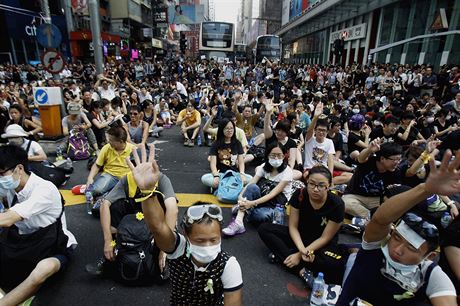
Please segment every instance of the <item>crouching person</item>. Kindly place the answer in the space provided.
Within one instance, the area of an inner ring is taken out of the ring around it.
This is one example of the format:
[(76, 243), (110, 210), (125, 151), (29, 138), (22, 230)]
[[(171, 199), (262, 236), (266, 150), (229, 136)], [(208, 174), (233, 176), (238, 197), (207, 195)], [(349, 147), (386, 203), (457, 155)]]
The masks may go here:
[(8, 293), (0, 300), (0, 305), (17, 305), (31, 298), (38, 290), (42, 284), (52, 276), (64, 270), (69, 263), (71, 255), (77, 244), (75, 238), (67, 229), (63, 201), (58, 189), (50, 182), (43, 179), (28, 171), (28, 157), (26, 152), (20, 147), (8, 145), (0, 148), (0, 191), (4, 205), (9, 207), (0, 214), (0, 287)]
[[(104, 240), (104, 257), (95, 262), (86, 266), (86, 271), (93, 275), (99, 275), (104, 272), (110, 265), (107, 263), (115, 261), (116, 257), (114, 250), (113, 240), (116, 235), (118, 227), (124, 216), (137, 213), (142, 212), (141, 202), (134, 199), (141, 197), (141, 192), (134, 181), (131, 171), (127, 176), (123, 177), (115, 186), (104, 198), (100, 207), (100, 219)], [(157, 190), (162, 193), (162, 198), (165, 208), (165, 214), (166, 222), (171, 230), (175, 230), (178, 211), (176, 197), (170, 180), (165, 174), (161, 173), (158, 183)], [(159, 274), (164, 272), (166, 258), (166, 254), (162, 250), (158, 257)]]
[[(171, 230), (165, 220), (164, 212), (157, 198), (157, 193), (151, 192), (143, 196), (142, 208), (145, 216), (145, 220), (151, 231), (159, 248), (168, 254), (172, 292), (170, 299), (170, 305), (242, 305), (242, 280), (241, 269), (236, 259), (221, 250), (221, 234), (222, 210), (216, 205), (196, 205), (188, 208), (181, 223), (184, 230), (183, 235)], [(147, 159), (145, 149), (142, 149), (142, 163), (136, 151), (133, 153), (137, 167), (127, 160), (132, 171), (135, 182), (141, 190), (153, 190), (160, 178), (160, 170), (154, 159), (154, 149), (150, 150), (149, 162)]]

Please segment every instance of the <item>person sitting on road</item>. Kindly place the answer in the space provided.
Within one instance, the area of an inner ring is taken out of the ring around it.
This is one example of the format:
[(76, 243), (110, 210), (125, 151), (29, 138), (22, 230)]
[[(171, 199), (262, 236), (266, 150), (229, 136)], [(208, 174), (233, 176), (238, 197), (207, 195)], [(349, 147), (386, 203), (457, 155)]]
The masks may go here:
[(131, 105), (129, 113), (130, 117), (130, 121), (125, 125), (126, 130), (128, 134), (128, 141), (139, 148), (143, 146), (146, 147), (149, 133), (149, 127), (148, 123), (143, 120), (142, 111), (140, 105)]
[[(172, 292), (170, 299), (170, 305), (201, 305), (205, 306), (220, 305), (231, 305), (238, 306), (242, 305), (242, 288), (243, 284), (240, 266), (236, 258), (221, 250), (221, 223), (223, 219), (222, 210), (217, 205), (196, 205), (189, 207), (185, 213), (181, 223), (185, 234), (180, 234), (170, 228), (165, 220), (164, 212), (154, 192), (152, 195), (142, 202), (142, 208), (145, 220), (150, 229), (159, 248), (167, 254)], [(133, 153), (137, 167), (128, 160), (136, 185), (142, 190), (151, 190), (155, 188), (160, 176), (160, 170), (154, 159), (154, 153), (152, 149), (147, 162), (145, 149), (142, 147), (142, 162), (136, 152)]]
[(374, 128), (370, 134), (369, 138), (371, 141), (377, 138), (381, 139), (383, 143), (386, 142), (393, 142), (396, 140), (399, 127), (400, 127), (400, 120), (396, 117), (390, 114), (386, 115), (383, 121), (383, 127), (381, 126)]
[(187, 105), (186, 109), (181, 110), (177, 118), (176, 125), (181, 126), (181, 132), (185, 139), (184, 142), (184, 146), (194, 147), (195, 143), (195, 140), (198, 135), (200, 131), (201, 121), (201, 115), (198, 110), (195, 109), (195, 100), (190, 100)]
[(158, 116), (159, 112), (156, 110), (152, 101), (148, 99), (147, 99), (142, 102), (142, 106), (143, 120), (145, 122), (149, 125), (149, 134), (150, 134), (154, 137), (158, 138), (160, 137), (160, 133), (163, 131), (163, 127), (159, 127), (157, 123)]
[[(341, 284), (346, 260), (343, 250), (338, 246), (338, 233), (344, 218), (344, 204), (341, 199), (330, 191), (332, 176), (328, 168), (320, 165), (311, 169), (306, 180), (306, 187), (295, 192), (289, 201), (290, 207), (289, 226), (265, 223), (259, 227), (258, 232), (260, 237), (272, 253), (270, 256), (274, 262), (280, 262), (292, 272), (302, 277), (311, 289), (313, 273), (323, 272), (328, 283)], [(334, 253), (338, 256), (330, 256)]]
[(38, 133), (42, 132), (42, 128), (41, 125), (33, 121), (31, 116), (28, 119), (24, 113), (24, 107), (19, 104), (14, 104), (9, 107), (8, 111), (11, 119), (7, 122), (7, 126), (13, 124), (17, 124), (21, 126), (28, 135), (27, 137), (31, 139), (38, 139)]
[(39, 162), (47, 160), (47, 156), (40, 144), (33, 140), (25, 139), (30, 135), (25, 132), (21, 126), (16, 124), (11, 124), (6, 128), (5, 133), (0, 136), (7, 139), (10, 145), (14, 145), (20, 147), (25, 150), (28, 156), (28, 162)]
[[(458, 169), (460, 165), (460, 152), (449, 165), (452, 153), (448, 152), (444, 155), (440, 168), (436, 169), (434, 160), (430, 160), (430, 173), (425, 183), (420, 184), (416, 187), (388, 199), (379, 207), (366, 227), (363, 237), (362, 247), (359, 251), (350, 272), (346, 278), (340, 295), (336, 305), (341, 306), (348, 305), (358, 299), (374, 305), (457, 305), (455, 288), (452, 282), (439, 266), (431, 260), (436, 255), (435, 251), (439, 245), (439, 233), (437, 228), (416, 214), (407, 212), (419, 203), (434, 194), (449, 196), (460, 192), (460, 173)], [(400, 220), (395, 227), (392, 231), (392, 224)]]
[[(123, 217), (129, 214), (135, 214), (142, 211), (141, 203), (137, 202), (133, 199), (141, 197), (140, 191), (135, 185), (130, 172), (128, 175), (123, 177), (107, 195), (102, 199), (100, 207), (100, 219), (104, 240), (104, 245), (103, 249), (104, 257), (100, 259), (94, 264), (89, 264), (85, 267), (87, 272), (94, 275), (99, 275), (104, 272), (107, 261), (112, 262), (117, 258), (112, 245), (113, 237), (116, 235), (118, 226)], [(164, 173), (160, 173), (157, 190), (162, 193), (164, 197), (165, 213), (166, 222), (171, 230), (175, 230), (178, 212), (176, 195), (170, 180)], [(158, 259), (161, 272), (163, 272), (166, 262), (166, 253), (161, 251)], [(135, 192), (129, 192), (134, 188), (136, 188)]]
[(242, 93), (238, 91), (235, 97), (235, 101), (233, 105), (232, 111), (236, 114), (236, 118), (237, 122), (236, 123), (237, 127), (242, 129), (245, 133), (247, 140), (251, 140), (253, 138), (253, 134), (254, 128), (260, 117), (264, 109), (265, 108), (261, 107), (256, 114), (253, 114), (253, 107), (249, 104), (245, 104), (243, 107), (243, 111), (241, 114), (238, 110), (238, 105), (242, 98), (241, 94)]
[(239, 173), (243, 182), (246, 183), (252, 178), (250, 175), (245, 174), (244, 151), (240, 142), (236, 139), (235, 124), (227, 118), (223, 118), (219, 124), (218, 128), (217, 137), (215, 141), (212, 145), (209, 152), (211, 173), (204, 174), (201, 179), (202, 183), (206, 186), (216, 189), (218, 188), (220, 180), (227, 170), (231, 170)]
[(27, 154), (23, 149), (16, 146), (8, 145), (0, 148), (0, 196), (8, 209), (0, 213), (0, 226), (2, 233), (0, 240), (0, 287), (9, 292), (0, 299), (0, 305), (18, 305), (31, 298), (50, 277), (65, 270), (69, 263), (73, 252), (77, 245), (75, 238), (67, 229), (63, 201), (58, 189), (51, 182), (47, 181), (28, 171), (28, 159)]
[[(87, 203), (88, 207), (92, 207), (92, 198), (104, 194), (113, 188), (123, 176), (129, 173), (129, 169), (126, 163), (125, 158), (130, 156), (135, 146), (127, 141), (128, 139), (128, 135), (125, 129), (119, 126), (114, 126), (107, 131), (108, 137), (108, 143), (101, 150), (87, 177), (86, 188), (86, 193), (91, 193), (91, 197), (87, 199), (91, 203)], [(103, 172), (96, 178), (95, 178), (101, 170)]]
[[(93, 151), (98, 153), (99, 149), (96, 137), (91, 127), (92, 126), (86, 114), (82, 111), (82, 107), (80, 103), (72, 102), (68, 104), (67, 108), (69, 115), (65, 116), (62, 120), (62, 127), (64, 136), (68, 136), (69, 136), (72, 130), (78, 131), (82, 131), (86, 137), (90, 146), (95, 150)], [(61, 144), (61, 149), (63, 152), (67, 152), (68, 146), (68, 137), (62, 146)]]
[(369, 136), (371, 132), (371, 128), (366, 125), (365, 118), (362, 114), (354, 114), (350, 119), (348, 123), (349, 130), (347, 146), (350, 160), (351, 158), (351, 163), (355, 163), (358, 155), (364, 149), (368, 147), (369, 143)]
[(97, 141), (98, 147), (103, 147), (106, 143), (106, 137), (105, 132), (111, 121), (114, 117), (110, 117), (106, 120), (103, 116), (102, 112), (103, 110), (103, 106), (102, 101), (106, 99), (102, 99), (98, 101), (92, 101), (91, 104), (89, 113), (87, 115), (88, 120), (91, 122), (91, 129), (95, 136)]
[[(226, 111), (222, 114), (222, 118), (226, 118), (230, 120), (235, 123), (235, 135), (237, 139), (241, 144), (245, 153), (248, 149), (248, 144), (247, 139), (243, 130), (236, 126), (236, 117), (234, 113), (229, 111)], [(203, 128), (203, 132), (210, 135), (210, 136), (215, 138), (217, 136), (218, 128), (212, 128), (212, 126), (211, 125), (216, 116), (218, 111), (218, 107), (214, 106), (211, 110), (211, 114), (210, 114), (209, 118)]]
[(275, 206), (278, 204), (285, 205), (291, 195), (293, 175), (292, 170), (287, 164), (285, 158), (285, 147), (279, 143), (275, 142), (268, 145), (266, 150), (265, 163), (256, 168), (256, 174), (249, 183), (242, 191), (239, 196), (238, 202), (231, 211), (237, 212), (236, 218), (230, 222), (228, 226), (222, 230), (223, 234), (227, 236), (233, 236), (235, 235), (245, 233), (244, 218), (246, 214), (248, 221), (258, 223), (267, 222), (271, 222)]
[(155, 105), (155, 110), (160, 116), (163, 122), (163, 127), (166, 128), (170, 128), (172, 123), (172, 119), (168, 104), (166, 100), (170, 98), (164, 98), (162, 97), (159, 102), (159, 103)]
[(401, 183), (402, 176), (398, 167), (402, 157), (402, 147), (394, 142), (389, 142), (382, 144), (380, 138), (376, 138), (375, 140), (371, 141), (368, 147), (360, 152), (357, 159), (358, 165), (345, 191), (345, 195), (342, 198), (345, 203), (345, 211), (350, 215), (368, 219), (371, 211), (379, 206), (384, 195), (385, 189), (388, 186)]

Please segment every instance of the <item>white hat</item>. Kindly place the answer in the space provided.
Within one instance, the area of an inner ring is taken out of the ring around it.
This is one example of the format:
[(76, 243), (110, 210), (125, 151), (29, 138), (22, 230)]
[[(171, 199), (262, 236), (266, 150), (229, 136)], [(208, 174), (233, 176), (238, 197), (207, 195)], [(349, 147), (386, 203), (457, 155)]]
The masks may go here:
[(2, 138), (6, 138), (23, 137), (27, 137), (28, 135), (20, 125), (16, 124), (11, 124), (6, 128), (5, 133), (1, 135)]

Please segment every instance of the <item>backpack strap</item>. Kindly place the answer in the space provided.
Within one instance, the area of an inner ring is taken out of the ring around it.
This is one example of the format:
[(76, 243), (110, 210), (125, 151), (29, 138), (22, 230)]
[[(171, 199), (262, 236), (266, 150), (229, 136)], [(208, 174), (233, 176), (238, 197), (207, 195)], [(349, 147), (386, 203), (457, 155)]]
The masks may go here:
[(31, 146), (32, 140), (29, 140), (28, 144), (26, 148), (26, 152), (28, 155), (29, 150)]

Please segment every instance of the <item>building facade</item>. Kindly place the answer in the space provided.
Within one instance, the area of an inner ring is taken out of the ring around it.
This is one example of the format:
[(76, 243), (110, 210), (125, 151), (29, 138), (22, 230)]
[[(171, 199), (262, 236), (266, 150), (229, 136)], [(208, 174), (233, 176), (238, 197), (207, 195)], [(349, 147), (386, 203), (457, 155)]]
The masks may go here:
[[(282, 17), (283, 25), (276, 33), (282, 37), (283, 41), (284, 57), (286, 61), (300, 63), (340, 63), (344, 65), (348, 65), (353, 63), (364, 64), (371, 61), (381, 63), (419, 64), (426, 63), (438, 67), (442, 65), (457, 62), (460, 57), (460, 0), (410, 0), (404, 1), (384, 0), (380, 1), (362, 0), (322, 0), (318, 1), (292, 0), (283, 2), (284, 10), (289, 1), (289, 18), (285, 13)], [(334, 56), (334, 40), (344, 37), (344, 53), (339, 59)]]

